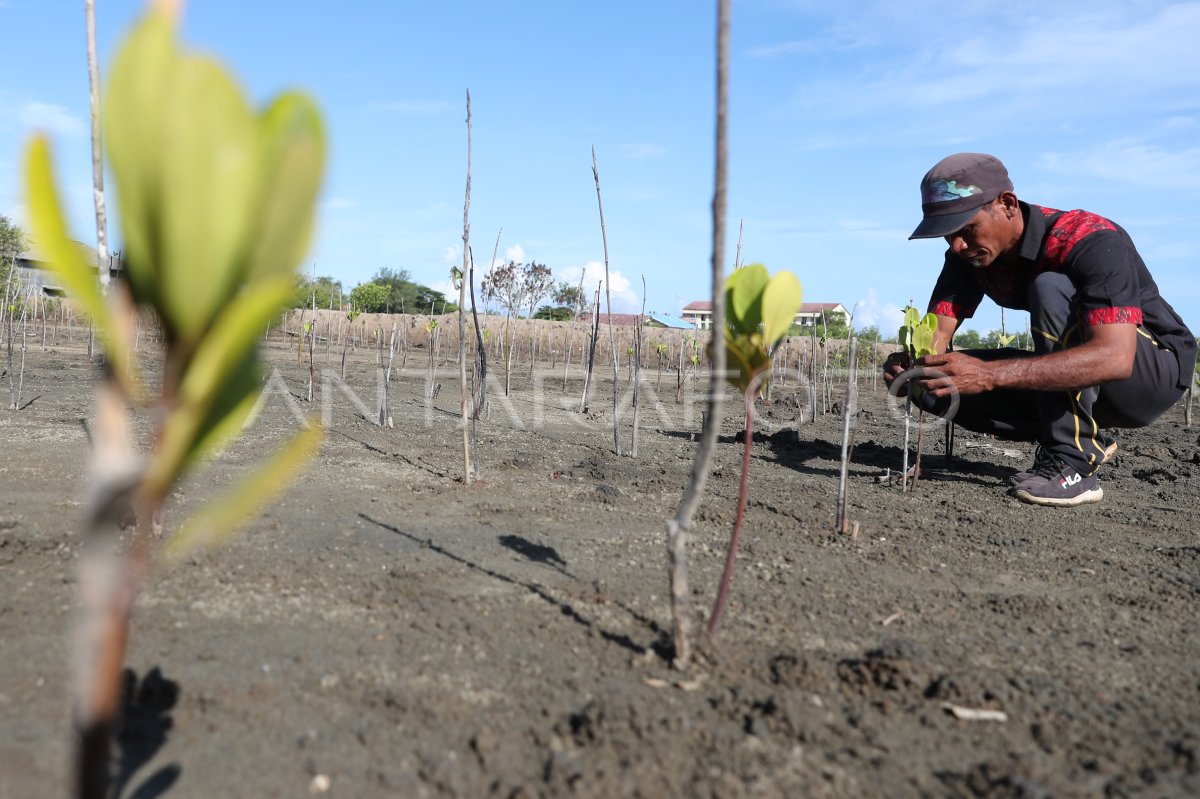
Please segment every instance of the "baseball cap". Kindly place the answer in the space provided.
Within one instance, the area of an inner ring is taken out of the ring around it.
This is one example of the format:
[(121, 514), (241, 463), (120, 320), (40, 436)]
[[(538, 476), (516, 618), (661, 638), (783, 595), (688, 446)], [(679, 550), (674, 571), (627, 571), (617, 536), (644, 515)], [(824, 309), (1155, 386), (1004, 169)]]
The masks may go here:
[(994, 156), (977, 153), (959, 153), (944, 158), (926, 173), (921, 182), (922, 207), (924, 218), (908, 239), (943, 237), (955, 232), (968, 223), (981, 207), (994, 200), (1003, 192), (1013, 190), (1013, 185), (1003, 164)]

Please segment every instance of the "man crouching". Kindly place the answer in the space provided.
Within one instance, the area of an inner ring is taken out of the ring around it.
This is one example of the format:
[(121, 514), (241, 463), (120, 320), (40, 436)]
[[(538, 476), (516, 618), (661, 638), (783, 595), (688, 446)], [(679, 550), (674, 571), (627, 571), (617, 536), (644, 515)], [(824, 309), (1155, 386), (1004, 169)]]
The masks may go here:
[[(1197, 351), (1195, 337), (1163, 297), (1125, 230), (1101, 216), (1080, 210), (1062, 211), (1018, 201), (1005, 166), (990, 154), (962, 153), (943, 158), (921, 181), (924, 218), (909, 239), (944, 237), (949, 246), (928, 307), (938, 318), (932, 355), (921, 359), (924, 391), (913, 402), (933, 413), (945, 415), (956, 393), (960, 401), (953, 421), (967, 429), (1010, 439), (1038, 442), (1033, 467), (1012, 477), (1011, 493), (1027, 503), (1055, 506), (1075, 506), (1103, 499), (1096, 472), (1117, 448), (1106, 428), (1147, 426), (1180, 399), (1192, 377)], [(1001, 306), (1030, 312), (1034, 353), (1014, 349), (947, 351), (960, 321), (971, 317), (985, 295)], [(883, 364), (887, 385), (913, 365), (904, 353), (894, 353)]]

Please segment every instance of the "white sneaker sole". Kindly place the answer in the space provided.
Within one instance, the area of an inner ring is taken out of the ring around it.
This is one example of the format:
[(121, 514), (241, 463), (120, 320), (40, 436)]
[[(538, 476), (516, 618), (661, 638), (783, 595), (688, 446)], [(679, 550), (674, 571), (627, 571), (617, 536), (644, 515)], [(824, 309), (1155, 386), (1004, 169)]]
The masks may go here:
[(1016, 497), (1026, 503), (1054, 507), (1070, 507), (1099, 502), (1103, 499), (1103, 489), (1098, 485), (1093, 489), (1082, 493), (1076, 496), (1067, 498), (1057, 498), (1037, 496), (1019, 488), (1013, 493)]

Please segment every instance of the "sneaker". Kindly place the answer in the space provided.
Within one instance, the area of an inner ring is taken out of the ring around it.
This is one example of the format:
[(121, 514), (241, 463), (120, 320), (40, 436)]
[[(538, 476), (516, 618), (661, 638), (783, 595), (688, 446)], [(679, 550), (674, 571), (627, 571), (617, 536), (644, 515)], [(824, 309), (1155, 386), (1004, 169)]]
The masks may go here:
[[(1015, 473), (1008, 478), (1009, 482), (1012, 486), (1018, 486), (1032, 478), (1037, 476), (1039, 468), (1052, 455), (1039, 444), (1035, 451), (1034, 463), (1029, 470)], [(1114, 441), (1104, 449), (1101, 465), (1111, 460), (1118, 450), (1118, 443)]]
[(1076, 469), (1048, 452), (1030, 478), (1010, 490), (1013, 495), (1027, 503), (1049, 506), (1069, 507), (1101, 501), (1104, 493), (1094, 473), (1088, 476), (1081, 475)]
[(1035, 448), (1034, 461), (1028, 470), (1015, 473), (1008, 478), (1010, 484), (1015, 487), (1037, 476), (1041, 468), (1054, 460), (1049, 450), (1044, 449), (1040, 444)]

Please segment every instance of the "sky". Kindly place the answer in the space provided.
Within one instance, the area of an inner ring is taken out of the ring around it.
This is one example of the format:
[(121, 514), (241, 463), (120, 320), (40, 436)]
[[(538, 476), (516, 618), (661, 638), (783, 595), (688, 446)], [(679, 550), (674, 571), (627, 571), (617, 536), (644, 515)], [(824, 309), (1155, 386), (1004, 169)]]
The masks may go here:
[[(461, 264), (467, 164), (466, 94), (471, 96), (470, 244), (477, 270), (485, 270), (499, 241), (497, 259), (546, 263), (558, 279), (594, 288), (603, 277), (605, 255), (591, 158), (596, 149), (614, 312), (639, 311), (645, 283), (646, 310), (678, 315), (685, 303), (709, 297), (715, 128), (715, 0), (541, 0), (420, 2), (187, 0), (181, 35), (189, 47), (217, 55), (234, 71), (257, 106), (287, 87), (308, 91), (323, 111), (331, 146), (314, 243), (301, 268), (340, 279), (347, 290), (385, 268), (408, 270), (415, 280), (449, 292), (449, 268)], [(855, 310), (855, 325), (894, 330), (908, 301), (924, 307), (943, 259), (943, 240), (907, 241), (920, 216), (919, 179), (940, 158), (958, 151), (990, 152), (1005, 161), (1021, 199), (1062, 209), (1081, 208), (1109, 217), (1129, 231), (1164, 295), (1194, 331), (1200, 331), (1200, 3), (1141, 0), (1075, 2), (734, 0), (731, 24), (727, 268), (734, 263), (741, 231), (741, 259), (798, 275), (806, 302), (839, 302)], [(0, 68), (0, 214), (25, 222), (20, 185), (23, 147), (34, 130), (50, 134), (74, 238), (94, 244), (83, 0), (0, 0), (5, 46)], [(146, 6), (139, 0), (96, 0), (100, 68), (104, 74), (122, 36)], [(1000, 310), (987, 299), (966, 327), (984, 332), (1001, 327)], [(1023, 330), (1028, 315), (1009, 310), (1005, 327)], [(120, 249), (119, 224), (109, 238)]]

